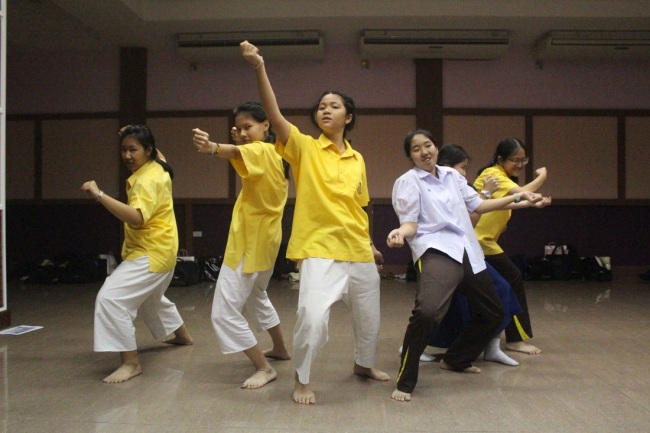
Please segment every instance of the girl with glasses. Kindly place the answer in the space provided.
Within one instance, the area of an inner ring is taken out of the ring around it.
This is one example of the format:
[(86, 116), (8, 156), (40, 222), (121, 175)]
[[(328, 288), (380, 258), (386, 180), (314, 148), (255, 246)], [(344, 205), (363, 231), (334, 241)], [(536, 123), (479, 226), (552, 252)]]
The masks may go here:
[[(505, 278), (513, 289), (523, 310), (520, 314), (514, 316), (512, 321), (506, 328), (506, 349), (529, 354), (541, 354), (541, 349), (525, 341), (533, 337), (532, 327), (529, 314), (522, 274), (516, 266), (497, 243), (511, 216), (511, 209), (505, 209), (482, 216), (475, 227), (475, 232), (485, 255), (486, 260), (499, 274)], [(526, 156), (526, 149), (520, 140), (513, 138), (508, 138), (501, 141), (497, 147), (492, 160), (488, 166), (480, 170), (474, 185), (477, 191), (483, 191), (486, 179), (490, 176), (497, 178), (500, 187), (487, 198), (499, 198), (511, 195), (517, 196), (524, 192), (535, 192), (542, 186), (547, 177), (547, 171), (544, 166), (535, 171), (535, 179), (523, 186), (519, 186), (517, 182), (522, 170), (529, 160)], [(540, 208), (550, 205), (551, 200), (548, 196), (539, 202), (533, 204), (515, 199), (516, 207), (527, 207), (534, 206)]]

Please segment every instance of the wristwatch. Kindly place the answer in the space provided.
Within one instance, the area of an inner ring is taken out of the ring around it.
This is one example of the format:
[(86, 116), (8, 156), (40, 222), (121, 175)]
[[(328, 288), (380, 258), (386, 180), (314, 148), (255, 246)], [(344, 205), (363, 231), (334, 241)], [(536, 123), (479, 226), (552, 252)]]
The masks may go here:
[(487, 190), (482, 190), (481, 193), (482, 194), (488, 199), (492, 198), (491, 197), (491, 193)]

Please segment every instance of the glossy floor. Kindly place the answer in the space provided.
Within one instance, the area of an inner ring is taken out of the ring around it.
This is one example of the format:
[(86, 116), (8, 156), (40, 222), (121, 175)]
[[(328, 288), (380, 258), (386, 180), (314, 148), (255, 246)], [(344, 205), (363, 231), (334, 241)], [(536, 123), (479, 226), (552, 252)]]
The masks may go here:
[[(218, 352), (209, 318), (214, 285), (205, 283), (185, 288), (171, 287), (167, 295), (177, 304), (196, 343), (190, 347), (168, 347), (153, 340), (141, 320), (136, 322), (144, 374), (122, 384), (110, 385), (100, 381), (117, 366), (118, 355), (92, 352), (93, 301), (100, 284), (43, 286), (9, 283), (9, 302), (13, 325), (41, 325), (42, 329), (18, 336), (0, 336), (0, 432), (31, 432), (229, 432), (233, 433), (282, 432), (645, 432), (650, 431), (650, 378), (647, 361), (650, 350), (650, 284), (638, 280), (639, 269), (618, 270), (612, 283), (583, 282), (529, 282), (527, 287), (537, 345), (544, 350), (540, 356), (512, 355), (522, 364), (516, 368), (479, 360), (475, 363), (484, 371), (477, 375), (453, 373), (439, 369), (437, 363), (421, 363), (420, 380), (409, 404), (390, 400), (399, 359), (397, 353), (413, 301), (415, 284), (396, 280), (382, 280), (382, 320), (378, 365), (394, 378), (387, 383), (364, 380), (352, 374), (352, 335), (347, 307), (336, 303), (330, 319), (330, 340), (315, 362), (312, 383), (319, 403), (311, 407), (292, 403), (293, 370), (291, 361), (275, 361), (279, 379), (258, 390), (241, 390), (238, 385), (253, 372), (244, 354), (224, 356)], [(274, 280), (269, 292), (281, 317), (289, 345), (294, 322), (297, 293), (295, 284)], [(270, 342), (267, 334), (258, 335), (264, 346)]]

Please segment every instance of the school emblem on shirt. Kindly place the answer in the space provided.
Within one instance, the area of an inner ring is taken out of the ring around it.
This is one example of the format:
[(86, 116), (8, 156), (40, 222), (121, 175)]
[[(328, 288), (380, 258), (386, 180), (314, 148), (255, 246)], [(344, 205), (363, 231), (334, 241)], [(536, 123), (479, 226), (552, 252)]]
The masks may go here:
[(362, 184), (360, 181), (359, 183), (356, 190), (357, 195), (361, 195), (362, 191)]

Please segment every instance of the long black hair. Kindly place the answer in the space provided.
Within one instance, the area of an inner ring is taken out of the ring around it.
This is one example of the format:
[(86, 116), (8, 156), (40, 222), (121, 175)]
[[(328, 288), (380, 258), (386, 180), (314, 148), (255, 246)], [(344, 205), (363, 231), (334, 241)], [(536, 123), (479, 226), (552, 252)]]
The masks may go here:
[[(241, 114), (248, 115), (256, 121), (261, 123), (269, 120), (268, 119), (261, 103), (257, 101), (247, 101), (234, 109), (233, 112), (234, 118)], [(267, 136), (264, 138), (264, 142), (275, 144), (276, 138), (276, 134), (272, 126), (269, 121), (269, 127)], [(285, 178), (289, 180), (290, 165), (282, 158)]]
[[(499, 157), (502, 160), (506, 160), (521, 148), (525, 151), (525, 147), (522, 141), (516, 138), (505, 138), (498, 144), (492, 159), (487, 166), (483, 167), (478, 171), (477, 176), (479, 176), (486, 169), (495, 165), (499, 162)], [(518, 182), (518, 177), (512, 176), (509, 178), (515, 182)]]
[(150, 129), (145, 125), (128, 125), (120, 129), (119, 134), (121, 140), (127, 137), (131, 137), (139, 143), (145, 150), (152, 149), (149, 156), (150, 160), (153, 160), (162, 166), (164, 170), (168, 172), (172, 180), (174, 176), (172, 167), (159, 157), (155, 142), (155, 139)]

